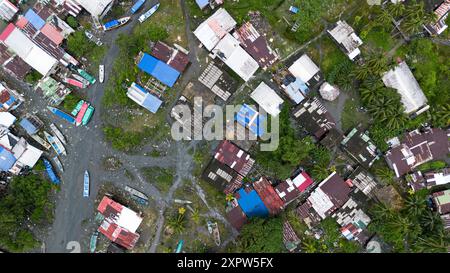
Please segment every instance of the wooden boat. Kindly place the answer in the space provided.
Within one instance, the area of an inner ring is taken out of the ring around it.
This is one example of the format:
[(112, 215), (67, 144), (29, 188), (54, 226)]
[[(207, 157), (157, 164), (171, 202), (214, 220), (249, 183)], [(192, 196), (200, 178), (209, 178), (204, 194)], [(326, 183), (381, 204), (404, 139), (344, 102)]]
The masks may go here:
[(63, 145), (59, 139), (58, 138), (51, 135), (45, 131), (44, 130), (44, 134), (47, 140), (58, 155), (62, 155), (66, 156), (67, 154), (65, 149)]
[(56, 126), (56, 125), (52, 123), (51, 122), (50, 127), (52, 131), (55, 135), (63, 144), (67, 145), (67, 143), (65, 139), (65, 138), (61, 132)]
[(89, 197), (90, 180), (89, 174), (90, 173), (86, 170), (84, 174), (84, 178), (83, 191), (83, 197)]
[(218, 222), (213, 223), (210, 221), (207, 222), (208, 228), (209, 233), (213, 235), (214, 241), (218, 247), (219, 245), (220, 247), (221, 242), (219, 229), (217, 223)]

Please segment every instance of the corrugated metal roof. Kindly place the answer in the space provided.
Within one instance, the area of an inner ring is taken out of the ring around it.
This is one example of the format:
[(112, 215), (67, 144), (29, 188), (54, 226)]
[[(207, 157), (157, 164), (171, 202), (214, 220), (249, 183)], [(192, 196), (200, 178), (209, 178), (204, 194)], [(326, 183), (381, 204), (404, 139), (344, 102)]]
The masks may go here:
[(263, 124), (266, 120), (264, 116), (259, 115), (259, 113), (251, 107), (245, 104), (244, 104), (240, 110), (237, 114), (235, 118), (237, 122), (245, 127), (246, 127), (253, 133), (257, 136), (261, 136), (265, 133), (264, 129)]
[(266, 112), (275, 117), (281, 112), (281, 106), (284, 101), (284, 100), (277, 95), (273, 89), (263, 82), (261, 82), (257, 88), (251, 93), (251, 98), (257, 102)]
[(58, 45), (60, 45), (64, 39), (63, 35), (54, 27), (50, 24), (46, 23), (42, 29), (41, 28), (41, 33), (42, 33), (46, 36), (53, 42)]
[(35, 134), (38, 130), (28, 119), (25, 118), (21, 120), (20, 125), (22, 127), (25, 129), (27, 133), (31, 135)]
[(4, 148), (5, 147), (0, 146), (0, 170), (3, 171), (9, 171), (14, 165), (16, 161), (16, 159), (11, 152)]
[(137, 67), (145, 72), (149, 74), (164, 84), (170, 87), (173, 87), (177, 80), (180, 75), (180, 73), (176, 70), (165, 63), (146, 53), (145, 52)]
[(41, 28), (45, 25), (45, 21), (32, 9), (30, 9), (26, 12), (25, 17), (37, 30), (43, 29)]

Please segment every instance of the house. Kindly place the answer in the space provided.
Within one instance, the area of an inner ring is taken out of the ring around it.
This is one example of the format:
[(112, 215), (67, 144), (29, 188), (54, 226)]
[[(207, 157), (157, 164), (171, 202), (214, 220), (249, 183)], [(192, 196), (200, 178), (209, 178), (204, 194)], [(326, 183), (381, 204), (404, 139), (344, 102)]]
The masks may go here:
[(236, 113), (235, 119), (238, 123), (244, 127), (250, 129), (248, 130), (256, 136), (259, 137), (265, 134), (266, 128), (264, 124), (266, 121), (266, 117), (261, 115), (252, 107), (247, 105), (248, 104), (243, 104), (243, 105), (237, 114)]
[(257, 62), (241, 47), (239, 41), (230, 34), (226, 33), (222, 39), (218, 43), (212, 51), (213, 54), (221, 59), (225, 64), (245, 81), (248, 81), (254, 74), (258, 70), (259, 66)]
[(240, 207), (247, 217), (247, 218), (258, 217), (266, 217), (269, 215), (269, 211), (260, 197), (255, 190), (251, 187), (240, 188), (235, 194), (235, 197)]
[(208, 51), (212, 51), (223, 37), (233, 29), (234, 29), (237, 23), (225, 9), (220, 8), (212, 15), (206, 20), (198, 26), (194, 33), (194, 34), (205, 47)]
[(284, 221), (283, 226), (283, 242), (286, 248), (289, 252), (294, 252), (297, 248), (301, 242), (299, 237), (297, 235), (288, 221)]
[(255, 161), (250, 156), (250, 155), (231, 142), (227, 140), (223, 140), (218, 146), (215, 151), (214, 159), (222, 163), (227, 165), (238, 173), (242, 175), (242, 176), (246, 176), (250, 171)]
[(444, 226), (445, 231), (446, 230), (450, 229), (450, 212), (449, 214), (441, 215), (442, 222)]
[(295, 118), (306, 131), (317, 139), (319, 140), (325, 136), (327, 132), (336, 126), (336, 122), (332, 116), (327, 110), (323, 104), (315, 97), (301, 103), (301, 104), (294, 109), (293, 114)]
[(35, 85), (34, 89), (48, 99), (51, 103), (55, 105), (59, 105), (64, 99), (67, 95), (71, 93), (71, 90), (61, 83), (49, 76), (43, 78)]
[(318, 66), (311, 60), (307, 54), (304, 54), (294, 62), (288, 69), (288, 70), (295, 78), (300, 80), (310, 88), (312, 88), (319, 84), (323, 80), (323, 76)]
[(349, 240), (355, 240), (359, 242), (364, 245), (368, 241), (370, 237), (367, 233), (366, 229), (371, 221), (371, 219), (363, 210), (355, 199), (350, 198), (342, 207), (335, 212), (332, 216), (341, 227), (341, 232), (344, 237)]
[(211, 184), (221, 191), (227, 194), (232, 193), (241, 187), (243, 182), (243, 176), (233, 169), (227, 165), (213, 158), (203, 172), (202, 177), (203, 180)]
[(284, 206), (286, 206), (297, 198), (309, 188), (313, 184), (313, 180), (310, 177), (306, 172), (302, 171), (293, 178), (289, 178), (276, 186), (275, 190), (284, 203)]
[(151, 55), (160, 60), (164, 62), (181, 73), (183, 73), (187, 67), (189, 63), (189, 57), (184, 49), (173, 48), (162, 42), (156, 42), (151, 51)]
[(281, 106), (284, 100), (277, 95), (273, 89), (263, 82), (261, 82), (257, 88), (250, 95), (253, 100), (268, 113), (274, 117), (278, 116), (281, 111)]
[(355, 33), (353, 28), (344, 21), (340, 20), (331, 28), (333, 29), (326, 30), (332, 38), (349, 58), (352, 62), (361, 53), (359, 48), (363, 43), (361, 39)]
[(271, 49), (267, 42), (266, 38), (259, 33), (251, 22), (245, 22), (241, 27), (237, 29), (235, 33), (233, 34), (236, 39), (238, 39), (242, 46), (256, 61), (261, 68), (265, 70), (277, 61), (279, 57), (276, 52)]
[(127, 249), (131, 249), (134, 247), (140, 236), (136, 231), (140, 225), (143, 219), (139, 214), (105, 196), (104, 196), (98, 207), (98, 211), (104, 216), (104, 220), (98, 229), (98, 231), (104, 235), (113, 242)]
[(210, 62), (207, 67), (202, 73), (198, 79), (202, 84), (206, 86), (209, 90), (220, 98), (224, 101), (227, 101), (231, 95), (235, 90), (236, 86), (236, 82), (232, 79), (230, 75), (219, 68), (214, 62)]
[(424, 26), (426, 31), (431, 35), (439, 35), (443, 32), (448, 28), (448, 25), (446, 24), (446, 20), (448, 16), (450, 9), (450, 0), (445, 0), (432, 12), (436, 15), (437, 20), (431, 24), (426, 25)]
[(377, 187), (378, 185), (373, 176), (363, 169), (362, 167), (358, 166), (352, 173), (348, 178), (347, 182), (351, 184), (361, 191), (362, 193), (368, 197), (372, 198), (374, 196), (374, 192), (373, 192)]
[(7, 0), (0, 0), (0, 18), (8, 22), (12, 20), (13, 19), (15, 15), (19, 10), (16, 6), (9, 1)]
[(0, 35), (0, 42), (4, 43), (10, 50), (16, 54), (29, 65), (37, 71), (44, 76), (48, 75), (53, 69), (56, 65), (58, 61), (52, 56), (38, 46), (19, 29), (13, 24), (9, 24), (4, 31)]
[(297, 213), (305, 222), (309, 226), (317, 224), (322, 220), (331, 215), (335, 211), (346, 203), (350, 199), (351, 186), (346, 182), (334, 171), (330, 176), (323, 180), (302, 205), (297, 208)]
[(226, 214), (226, 218), (229, 222), (236, 230), (240, 230), (244, 224), (245, 225), (247, 223), (248, 219), (246, 215), (241, 208), (237, 202), (237, 200), (233, 200), (231, 208), (228, 208), (228, 210)]
[(386, 86), (397, 90), (401, 97), (401, 101), (404, 107), (404, 111), (407, 115), (415, 112), (419, 112), (419, 110), (426, 107), (427, 100), (423, 92), (414, 76), (405, 61), (403, 61), (393, 69), (385, 73), (382, 78), (383, 81)]
[(223, 0), (195, 0), (197, 5), (198, 5), (201, 10), (202, 10), (208, 6), (208, 5), (213, 9), (217, 6), (223, 4)]
[(269, 215), (276, 215), (282, 211), (284, 207), (284, 203), (275, 190), (269, 180), (265, 177), (262, 177), (257, 181), (251, 184), (265, 205), (269, 212)]
[(146, 90), (144, 88), (133, 82), (130, 87), (129, 87), (127, 92), (127, 96), (135, 102), (143, 107), (153, 113), (156, 113), (161, 106), (162, 105), (162, 101), (157, 97)]
[(139, 61), (138, 62), (138, 68), (143, 71), (150, 75), (165, 85), (169, 87), (173, 87), (180, 75), (180, 72), (170, 66), (162, 61), (146, 53), (145, 53), (138, 56)]
[(435, 171), (431, 171), (424, 174), (423, 175), (421, 171), (417, 171), (407, 175), (406, 179), (411, 188), (415, 191), (425, 188), (429, 189), (435, 186), (445, 185), (450, 183), (450, 168), (445, 168), (440, 170)]
[(359, 128), (354, 128), (349, 132), (341, 142), (341, 146), (345, 152), (346, 151), (349, 156), (362, 166), (367, 169), (371, 167), (376, 160), (380, 158), (377, 149), (377, 148), (368, 135)]
[(434, 193), (433, 192), (432, 198), (435, 205), (438, 213), (442, 215), (450, 213), (450, 190), (444, 190), (446, 191), (442, 191)]
[(39, 130), (39, 129), (43, 127), (43, 122), (35, 116), (29, 114), (21, 120), (19, 124), (30, 136), (33, 135), (35, 135)]
[(337, 128), (333, 127), (334, 128), (329, 129), (327, 133), (325, 135), (320, 141), (320, 144), (329, 149), (332, 149), (339, 145), (340, 145), (341, 141), (343, 140), (344, 136), (341, 131), (340, 132)]
[(449, 142), (450, 130), (445, 130), (438, 128), (430, 128), (423, 131), (415, 130), (406, 134), (403, 141), (397, 145), (393, 147), (385, 154), (385, 158), (389, 166), (395, 173), (398, 178), (413, 170), (418, 166), (424, 163), (432, 160), (445, 159), (447, 156), (450, 150)]
[(10, 113), (8, 112), (0, 112), (0, 128), (5, 127), (3, 128), (8, 128), (12, 126), (15, 122), (16, 121), (16, 117)]
[(5, 111), (10, 111), (14, 110), (20, 105), (21, 105), (24, 100), (22, 95), (18, 94), (15, 90), (10, 89), (4, 84), (0, 83), (0, 112)]
[(74, 0), (74, 1), (86, 10), (91, 16), (103, 18), (109, 11), (112, 7), (114, 3), (114, 0)]

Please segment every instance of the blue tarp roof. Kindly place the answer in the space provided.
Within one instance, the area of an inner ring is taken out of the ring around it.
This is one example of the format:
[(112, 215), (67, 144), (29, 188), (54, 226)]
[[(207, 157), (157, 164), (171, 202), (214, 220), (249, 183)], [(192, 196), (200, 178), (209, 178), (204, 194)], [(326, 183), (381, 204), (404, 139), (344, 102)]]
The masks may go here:
[(208, 5), (209, 4), (209, 0), (196, 0), (196, 2), (200, 9), (202, 9)]
[(30, 8), (25, 15), (25, 18), (38, 30), (43, 29), (41, 28), (45, 25), (45, 21), (37, 14)]
[(247, 216), (248, 217), (265, 217), (269, 215), (269, 214), (268, 210), (259, 196), (256, 192), (255, 190), (251, 190), (251, 191), (247, 193), (244, 188), (242, 188), (238, 191), (239, 197), (238, 202), (240, 206), (243, 211)]
[(12, 153), (6, 149), (4, 147), (0, 146), (0, 171), (9, 171), (14, 165), (16, 161), (16, 159)]
[(150, 55), (145, 52), (142, 58), (138, 65), (138, 68), (152, 76), (167, 86), (172, 87), (175, 83), (180, 75), (180, 73), (176, 70), (165, 63)]
[(104, 24), (105, 28), (109, 29), (110, 28), (115, 26), (119, 24), (119, 21), (117, 20), (114, 20), (110, 21)]
[(39, 130), (27, 119), (25, 118), (21, 120), (20, 125), (20, 126), (24, 128), (28, 134), (32, 135), (36, 133)]
[(143, 92), (148, 94), (142, 104), (142, 106), (149, 110), (150, 112), (155, 113), (156, 113), (160, 106), (161, 106), (162, 102), (160, 99), (153, 95), (149, 93), (143, 88), (140, 86), (136, 84), (135, 83), (135, 87), (136, 87), (142, 91)]
[(286, 91), (293, 101), (294, 100), (297, 104), (299, 103), (305, 99), (304, 95), (299, 91), (301, 91), (306, 94), (307, 92), (308, 94), (309, 90), (307, 86), (301, 79), (298, 78), (297, 77), (295, 82), (291, 82), (286, 88)]
[[(246, 127), (257, 136), (261, 136), (265, 134), (263, 123), (265, 121), (265, 117), (260, 115), (259, 114), (258, 112), (249, 106), (245, 104), (244, 104), (238, 113), (237, 113), (235, 118), (237, 122)], [(250, 122), (253, 118), (256, 114), (257, 116), (254, 122), (250, 124)]]

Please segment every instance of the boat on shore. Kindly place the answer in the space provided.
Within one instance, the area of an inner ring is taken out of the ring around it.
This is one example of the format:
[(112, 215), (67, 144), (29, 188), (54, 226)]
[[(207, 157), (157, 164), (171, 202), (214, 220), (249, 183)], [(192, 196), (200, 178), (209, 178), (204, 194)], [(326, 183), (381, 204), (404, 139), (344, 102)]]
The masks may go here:
[(89, 172), (86, 170), (84, 174), (84, 178), (83, 191), (83, 197), (89, 197), (90, 187), (90, 181)]
[(88, 124), (92, 117), (94, 113), (95, 109), (93, 106), (89, 105), (88, 109), (87, 109), (85, 114), (84, 115), (82, 119), (82, 125), (86, 126)]
[(57, 128), (55, 124), (51, 123), (50, 126), (51, 129), (54, 134), (63, 144), (67, 145), (67, 143), (65, 138), (61, 131)]
[(95, 253), (96, 248), (97, 244), (97, 241), (99, 233), (100, 232), (96, 231), (91, 235), (90, 242), (90, 251), (91, 253)]
[(88, 103), (84, 102), (78, 114), (77, 114), (75, 122), (76, 126), (78, 126), (82, 124), (82, 120), (85, 114), (88, 109), (89, 105)]
[(35, 134), (30, 136), (32, 137), (30, 138), (32, 138), (43, 147), (47, 150), (50, 150), (52, 147), (49, 143), (40, 137), (39, 135)]
[(213, 235), (214, 241), (217, 246), (220, 246), (221, 242), (219, 229), (217, 223), (218, 222), (213, 223), (210, 221), (208, 221), (207, 224), (209, 233)]
[(50, 179), (53, 184), (60, 184), (60, 180), (59, 179), (56, 175), (51, 164), (47, 159), (43, 159), (44, 164), (46, 168), (47, 173)]
[(63, 166), (60, 161), (58, 157), (56, 155), (53, 159), (53, 160), (55, 163), (57, 167), (60, 172), (64, 172), (64, 170)]
[(99, 65), (99, 79), (100, 83), (103, 83), (104, 81), (104, 65)]
[(161, 3), (158, 3), (155, 5), (150, 9), (139, 17), (139, 19), (138, 19), (140, 23), (142, 23), (152, 16), (157, 10), (159, 8), (160, 4)]
[(110, 21), (104, 24), (103, 27), (104, 31), (108, 31), (119, 27), (124, 25), (132, 18), (130, 17), (123, 17), (118, 19)]
[(78, 116), (77, 115), (79, 112), (81, 108), (84, 103), (84, 100), (80, 100), (76, 106), (71, 113), (73, 117), (74, 116)]
[(45, 131), (44, 130), (44, 134), (47, 140), (58, 155), (62, 155), (66, 156), (67, 154), (65, 149), (63, 145), (59, 139), (58, 138), (51, 135)]
[(62, 119), (66, 120), (67, 121), (72, 124), (75, 124), (75, 118), (68, 114), (58, 109), (53, 107), (47, 106), (48, 109), (54, 114)]

